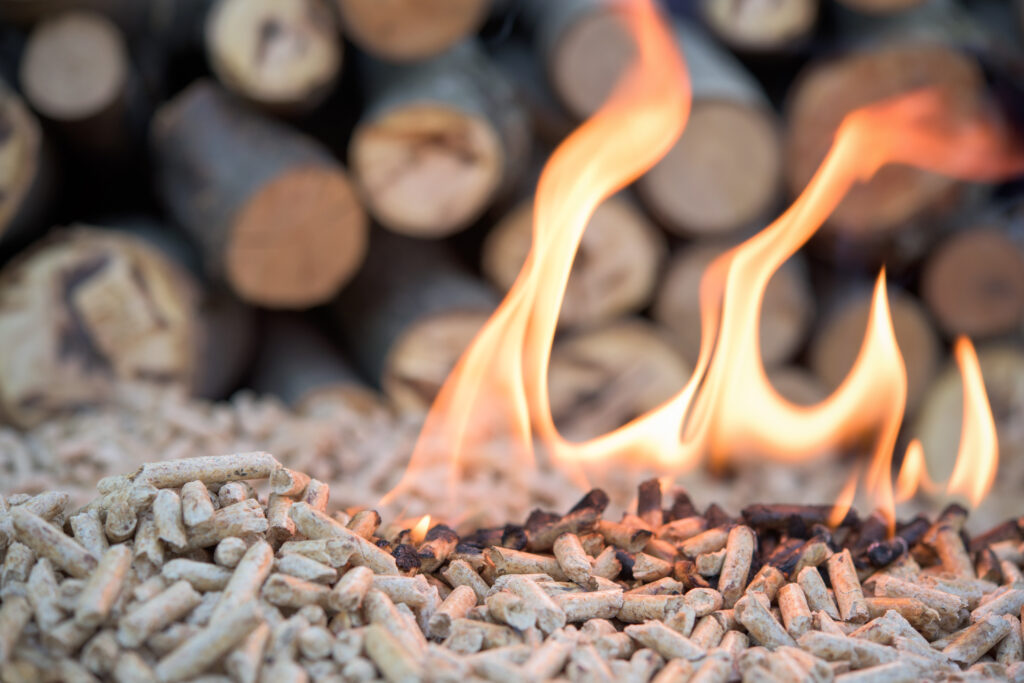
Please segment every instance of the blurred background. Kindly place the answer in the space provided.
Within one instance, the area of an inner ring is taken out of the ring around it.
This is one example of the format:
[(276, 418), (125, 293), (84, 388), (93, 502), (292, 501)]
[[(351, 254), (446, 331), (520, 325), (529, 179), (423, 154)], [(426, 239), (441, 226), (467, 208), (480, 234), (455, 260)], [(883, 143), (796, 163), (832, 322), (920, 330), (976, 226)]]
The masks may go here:
[[(603, 101), (634, 51), (614, 12), (625, 0), (0, 0), (0, 493), (69, 487), (87, 498), (99, 478), (150, 460), (262, 448), (329, 484), (344, 505), (372, 504), (400, 475), (426, 410), (455, 361), (515, 278), (530, 245), (532, 193), (544, 162), (558, 143)], [(695, 100), (687, 130), (661, 163), (598, 209), (583, 239), (566, 295), (549, 376), (556, 423), (570, 439), (589, 438), (617, 427), (676, 392), (691, 372), (701, 335), (696, 291), (704, 268), (717, 254), (763, 227), (798, 194), (822, 160), (841, 117), (861, 105), (931, 84), (950, 89), (954, 108), (992, 107), (1011, 125), (1024, 125), (1024, 4), (1005, 0), (679, 0), (662, 4), (690, 68)], [(837, 386), (854, 360), (864, 333), (873, 278), (886, 266), (896, 334), (908, 368), (909, 398), (903, 440), (921, 437), (935, 479), (947, 478), (957, 451), (961, 385), (949, 353), (952, 338), (967, 333), (976, 343), (999, 432), (1003, 461), (989, 516), (1017, 513), (1024, 476), (1024, 235), (1020, 182), (994, 186), (961, 183), (905, 167), (888, 167), (849, 195), (820, 234), (776, 275), (765, 294), (761, 343), (765, 363), (778, 390), (795, 402), (816, 402)], [(756, 463), (736, 471), (692, 474), (695, 499), (738, 507), (751, 499), (830, 502), (858, 452), (795, 468)], [(556, 471), (528, 472), (501, 460), (473, 464), (467, 496), (502, 521), (533, 504), (561, 505), (578, 494)], [(413, 492), (426, 506), (446, 492), (427, 480)], [(491, 501), (494, 485), (507, 486), (508, 501)], [(625, 493), (636, 478), (615, 477)]]

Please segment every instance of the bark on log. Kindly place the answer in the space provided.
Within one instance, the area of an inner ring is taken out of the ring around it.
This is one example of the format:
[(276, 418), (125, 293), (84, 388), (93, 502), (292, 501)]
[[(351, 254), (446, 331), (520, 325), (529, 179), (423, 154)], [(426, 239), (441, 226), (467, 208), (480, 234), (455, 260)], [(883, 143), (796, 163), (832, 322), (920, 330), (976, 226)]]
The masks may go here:
[(582, 440), (595, 437), (623, 425), (669, 398), (683, 387), (693, 370), (658, 327), (639, 318), (628, 318), (600, 328), (580, 332), (558, 340), (553, 348), (549, 373), (549, 389), (552, 414), (561, 434), (571, 440)]
[[(788, 261), (769, 282), (763, 299), (760, 326), (761, 351), (764, 364), (769, 368), (780, 364), (793, 357), (802, 345), (813, 320), (815, 305), (805, 263), (799, 255)], [(651, 312), (653, 318), (672, 334), (682, 354), (691, 364), (696, 362), (699, 353), (701, 334), (699, 295), (700, 281), (708, 265), (728, 247), (697, 243), (679, 251), (672, 257), (658, 290)]]
[(813, 30), (818, 17), (819, 0), (701, 0), (700, 12), (704, 21), (717, 36), (736, 50), (755, 52), (770, 52), (783, 51), (805, 41)]
[(349, 147), (349, 162), (371, 214), (385, 227), (399, 233), (423, 237), (443, 237), (463, 229), (475, 221), (498, 196), (512, 188), (523, 171), (529, 152), (529, 120), (509, 79), (489, 61), (477, 44), (469, 41), (436, 58), (413, 65), (391, 65), (366, 59), (361, 64), (367, 99), (366, 110), (354, 132)]
[(1018, 328), (1024, 320), (1024, 253), (999, 227), (981, 227), (954, 234), (938, 246), (926, 263), (921, 282), (921, 294), (943, 331), (950, 336), (965, 334), (975, 339), (1006, 333)]
[(289, 112), (302, 111), (313, 107), (325, 97), (337, 79), (342, 64), (342, 50), (332, 15), (324, 0), (301, 0), (284, 4), (273, 0), (217, 0), (206, 19), (205, 42), (212, 70), (227, 88), (242, 97), (274, 110)]
[[(628, 199), (621, 195), (610, 198), (600, 205), (585, 230), (570, 276), (561, 310), (560, 325), (564, 327), (589, 326), (609, 322), (628, 313), (636, 313), (647, 305), (654, 289), (666, 249), (664, 240), (660, 233)], [(516, 207), (491, 230), (484, 243), (482, 253), (482, 271), (500, 291), (507, 291), (521, 270), (532, 242), (533, 201), (527, 200)]]
[(197, 287), (187, 274), (142, 241), (117, 233), (77, 225), (39, 244), (0, 270), (0, 345), (8, 351), (0, 355), (0, 418), (19, 427), (29, 427), (60, 413), (98, 404), (112, 396), (121, 383), (146, 382), (192, 386), (197, 368)]
[(48, 199), (53, 188), (53, 164), (39, 122), (13, 90), (0, 79), (0, 242), (4, 249), (19, 246), (44, 225)]
[(304, 308), (325, 302), (350, 278), (365, 256), (367, 219), (344, 169), (317, 142), (248, 110), (209, 82), (197, 82), (159, 110), (152, 131), (160, 195), (177, 221), (201, 244), (208, 267), (213, 274), (224, 278), (244, 301), (275, 308)]
[[(977, 348), (977, 353), (986, 391), (995, 421), (999, 446), (999, 470), (994, 489), (987, 497), (982, 508), (970, 516), (975, 523), (983, 524), (986, 519), (993, 523), (1019, 515), (1021, 488), (1024, 484), (1024, 439), (1020, 427), (1024, 412), (1024, 393), (1020, 389), (1024, 382), (1024, 352), (1016, 345), (1000, 343)], [(963, 410), (962, 381), (956, 364), (951, 361), (930, 385), (912, 426), (911, 434), (921, 440), (930, 476), (934, 481), (945, 482), (952, 473), (960, 440)], [(984, 520), (974, 520), (978, 512)]]
[(262, 322), (259, 338), (260, 347), (250, 380), (250, 387), (259, 392), (274, 394), (287, 404), (300, 409), (329, 395), (336, 397), (347, 396), (357, 405), (363, 405), (371, 396), (380, 405), (379, 397), (363, 383), (355, 371), (332, 342), (307, 320), (294, 314), (272, 314)]
[[(690, 76), (694, 103), (685, 132), (664, 158), (637, 182), (637, 193), (653, 214), (673, 232), (685, 235), (721, 234), (754, 226), (775, 206), (781, 186), (782, 152), (778, 121), (757, 81), (734, 57), (710, 40), (700, 29), (679, 19), (674, 25)], [(563, 2), (528, 0), (523, 8), (554, 90), (572, 112), (581, 117), (591, 114), (604, 101), (634, 56), (634, 47), (617, 11), (622, 0), (567, 0)]]
[(334, 0), (341, 18), (344, 34), (365, 51), (382, 59), (394, 61), (415, 61), (438, 55), (475, 31), (486, 17), (489, 0)]
[(40, 115), (54, 122), (64, 137), (77, 147), (123, 155), (128, 148), (131, 110), (137, 103), (133, 91), (136, 85), (124, 35), (113, 21), (96, 12), (72, 11), (50, 17), (36, 25), (25, 47), (20, 66), (20, 81), (27, 100)]
[[(948, 92), (948, 110), (952, 116), (977, 107), (982, 82), (979, 68), (970, 57), (935, 42), (907, 40), (848, 54), (833, 61), (813, 64), (799, 78), (789, 95), (786, 149), (786, 178), (790, 193), (795, 195), (803, 189), (823, 159), (844, 116), (858, 107), (926, 86), (941, 86)], [(950, 197), (956, 184), (953, 180), (903, 165), (884, 166), (869, 182), (854, 186), (834, 212), (822, 232), (825, 242), (848, 242), (869, 244), (893, 239), (915, 219), (923, 219), (942, 210), (942, 202)]]
[(377, 383), (400, 412), (421, 412), (428, 408), (457, 360), (497, 303), (497, 294), (459, 264), (445, 246), (439, 243), (418, 241), (376, 230), (373, 235), (365, 266), (339, 297), (335, 310), (340, 333), (353, 360), (366, 377)]
[[(872, 294), (869, 288), (841, 296), (835, 305), (830, 306), (819, 328), (811, 340), (809, 352), (809, 365), (830, 391), (834, 390), (846, 376), (859, 352), (867, 327)], [(907, 415), (913, 414), (937, 368), (940, 357), (940, 349), (938, 337), (927, 314), (915, 297), (889, 288), (889, 307), (897, 342), (906, 366), (908, 387), (907, 398)]]

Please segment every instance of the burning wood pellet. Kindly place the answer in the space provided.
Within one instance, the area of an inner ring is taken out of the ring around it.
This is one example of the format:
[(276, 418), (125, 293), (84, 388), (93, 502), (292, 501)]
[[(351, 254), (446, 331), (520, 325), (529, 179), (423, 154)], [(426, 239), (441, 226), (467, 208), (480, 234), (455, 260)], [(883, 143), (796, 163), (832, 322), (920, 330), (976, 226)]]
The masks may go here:
[[(307, 496), (316, 479), (275, 466), (276, 460), (261, 454), (246, 465), (245, 476), (276, 477), (280, 492), (262, 498), (238, 472), (224, 473), (220, 458), (203, 458), (166, 468), (144, 466), (136, 476), (108, 479), (100, 501), (144, 478), (162, 488), (140, 492), (141, 505), (126, 507), (136, 523), (127, 538), (102, 523), (116, 506), (98, 503), (66, 518), (74, 538), (57, 526), (65, 512), (59, 497), (9, 507), (10, 538), (4, 550), (0, 597), (0, 671), (38, 670), (51, 679), (218, 680), (223, 671), (241, 682), (273, 679), (420, 680), (427, 676), (514, 681), (561, 679), (670, 681), (943, 679), (958, 672), (996, 678), (1024, 669), (1020, 619), (1024, 590), (1014, 581), (1002, 585), (967, 574), (961, 557), (954, 572), (950, 559), (964, 552), (973, 564), (985, 552), (1019, 570), (1024, 554), (1003, 540), (970, 549), (949, 515), (912, 547), (936, 548), (923, 565), (909, 562), (911, 547), (897, 544), (900, 556), (879, 567), (834, 540), (813, 508), (749, 508), (743, 526), (718, 509), (711, 529), (651, 507), (660, 498), (646, 482), (642, 512), (608, 524), (596, 514), (583, 516), (600, 540), (596, 556), (587, 552), (578, 529), (563, 530), (585, 510), (604, 509), (604, 495), (592, 492), (568, 515), (533, 513), (533, 522), (461, 535), (437, 523), (416, 543), (404, 524), (389, 527), (371, 510), (336, 519), (328, 510), (326, 485)], [(405, 544), (421, 563), (406, 570), (387, 549)], [(709, 555), (715, 557), (712, 587), (692, 583)], [(857, 519), (848, 516), (844, 538), (865, 548)], [(267, 523), (282, 499), (290, 525)], [(553, 540), (529, 543), (554, 527), (562, 530)], [(638, 538), (666, 546), (638, 548)]]

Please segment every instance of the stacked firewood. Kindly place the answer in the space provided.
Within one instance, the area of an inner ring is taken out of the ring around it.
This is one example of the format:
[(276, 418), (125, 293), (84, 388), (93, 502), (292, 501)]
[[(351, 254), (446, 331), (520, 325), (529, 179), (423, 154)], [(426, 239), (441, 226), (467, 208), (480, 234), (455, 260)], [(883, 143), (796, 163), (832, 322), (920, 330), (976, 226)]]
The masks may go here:
[(1024, 526), (1015, 518), (971, 539), (964, 532), (965, 510), (949, 506), (934, 522), (922, 516), (900, 525), (888, 540), (884, 518), (850, 514), (828, 527), (829, 507), (750, 505), (735, 518), (713, 503), (702, 515), (686, 492), (678, 489), (667, 508), (657, 479), (640, 485), (636, 509), (616, 521), (604, 518), (609, 496), (594, 488), (564, 515), (535, 509), (523, 523), (458, 531), (444, 524), (386, 525), (373, 509), (329, 510), (330, 488), (323, 482), (287, 467), (267, 452), (147, 463), (133, 473), (103, 479), (96, 499), (76, 510), (60, 492), (0, 498), (0, 675), (6, 681), (182, 681), (372, 680), (613, 681), (961, 681), (1024, 680), (1024, 648), (1020, 618), (1024, 600)]
[[(614, 9), (620, 0), (148, 0), (25, 0), (0, 3), (0, 357), (0, 421), (23, 431), (89, 408), (120, 405), (127, 387), (144, 382), (221, 400), (243, 386), (277, 396), (298, 413), (328, 397), (358, 414), (367, 400), (414, 420), (429, 406), (455, 361), (515, 278), (531, 242), (532, 195), (540, 167), (559, 142), (606, 98), (634, 51)], [(819, 163), (841, 118), (860, 105), (930, 84), (949, 88), (953, 108), (969, 109), (999, 99), (1011, 118), (1020, 115), (1016, 73), (1022, 29), (1011, 3), (936, 0), (665, 1), (690, 71), (694, 100), (687, 130), (658, 165), (597, 209), (583, 238), (566, 293), (550, 370), (552, 411), (564, 435), (581, 440), (613, 429), (677, 392), (691, 372), (701, 337), (697, 289), (703, 269), (719, 253), (766, 225), (802, 189)], [(920, 436), (937, 479), (949, 475), (958, 439), (960, 383), (947, 358), (950, 339), (963, 332), (975, 339), (1007, 458), (1023, 450), (1024, 259), (1014, 188), (970, 186), (905, 167), (890, 167), (852, 192), (811, 245), (794, 256), (769, 284), (763, 303), (761, 341), (766, 370), (782, 394), (797, 402), (813, 403), (839, 384), (857, 354), (867, 318), (871, 278), (884, 263), (891, 280), (891, 310), (909, 378), (907, 437)]]

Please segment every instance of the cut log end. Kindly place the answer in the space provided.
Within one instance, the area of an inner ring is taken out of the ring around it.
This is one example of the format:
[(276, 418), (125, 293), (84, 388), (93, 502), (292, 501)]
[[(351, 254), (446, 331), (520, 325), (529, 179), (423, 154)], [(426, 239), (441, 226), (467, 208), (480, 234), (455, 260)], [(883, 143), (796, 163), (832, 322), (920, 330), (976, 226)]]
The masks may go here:
[(325, 302), (353, 275), (364, 258), (367, 240), (367, 220), (352, 185), (340, 168), (309, 166), (295, 168), (281, 174), (248, 199), (238, 213), (231, 231), (225, 260), (228, 279), (237, 293), (247, 301), (270, 307), (305, 308)]
[(335, 0), (341, 17), (345, 35), (369, 53), (384, 59), (399, 61), (410, 61), (435, 56), (475, 31), (485, 18), (489, 4), (489, 0)]
[(499, 135), (485, 118), (439, 104), (419, 103), (394, 109), (360, 125), (355, 132), (350, 147), (350, 161), (369, 210), (383, 225), (398, 233), (423, 237), (441, 237), (457, 232), (479, 217), (502, 182), (504, 158)]
[[(766, 366), (770, 367), (786, 361), (799, 349), (807, 333), (814, 315), (814, 301), (802, 262), (792, 261), (785, 264), (769, 281), (762, 304), (760, 330), (762, 359)], [(652, 308), (652, 316), (673, 334), (685, 358), (692, 363), (696, 362), (700, 348), (701, 335), (699, 291), (701, 279), (708, 265), (725, 250), (723, 246), (699, 245), (682, 250), (672, 258)]]
[[(872, 297), (868, 291), (861, 295), (849, 299), (829, 316), (811, 342), (810, 353), (810, 366), (830, 391), (838, 387), (853, 365), (866, 333)], [(908, 295), (889, 292), (889, 307), (896, 339), (906, 367), (908, 387), (906, 404), (908, 413), (912, 413), (920, 401), (937, 368), (940, 350), (938, 338), (927, 315), (919, 303)]]
[(40, 169), (40, 161), (43, 138), (38, 122), (27, 109), (23, 101), (0, 83), (0, 237), (19, 213)]
[(386, 360), (381, 384), (385, 395), (390, 399), (396, 410), (402, 413), (422, 413), (428, 409), (460, 357), (487, 320), (488, 314), (480, 312), (462, 311), (450, 311), (444, 313), (423, 317), (404, 330), (391, 349)]
[(786, 47), (803, 39), (812, 31), (818, 15), (818, 0), (746, 0), (740, 3), (733, 0), (702, 0), (701, 13), (708, 26), (727, 43), (738, 49), (756, 51), (767, 51)]
[(997, 335), (1016, 329), (1024, 318), (1024, 255), (1005, 233), (996, 228), (981, 228), (957, 234), (942, 244), (928, 261), (922, 279), (922, 296), (944, 331), (950, 335), (965, 334), (975, 338)]
[[(927, 86), (941, 86), (948, 101), (947, 111), (953, 116), (976, 107), (981, 87), (981, 72), (972, 59), (952, 49), (933, 44), (910, 43), (851, 54), (832, 62), (814, 66), (797, 81), (790, 96), (786, 150), (786, 178), (789, 189), (794, 195), (802, 191), (819, 166), (831, 144), (836, 130), (846, 114), (861, 106)], [(879, 170), (868, 182), (853, 186), (826, 224), (826, 230), (856, 239), (865, 239), (895, 231), (947, 197), (954, 186), (953, 180), (907, 166), (889, 165)]]
[(73, 11), (58, 15), (41, 23), (32, 32), (21, 61), (20, 78), (26, 97), (35, 109), (48, 118), (60, 121), (78, 121), (92, 118), (113, 106), (121, 99), (128, 78), (129, 64), (127, 49), (121, 32), (112, 22), (100, 14), (83, 11)]
[(742, 103), (722, 101), (699, 101), (694, 104), (684, 133), (663, 159), (638, 181), (637, 189), (643, 201), (666, 227), (679, 234), (699, 235), (720, 234), (748, 227), (771, 209), (781, 185), (782, 163), (781, 139), (775, 118), (768, 110)]
[(596, 111), (609, 95), (621, 71), (634, 58), (635, 48), (619, 17), (614, 13), (595, 5), (595, 11), (590, 11), (576, 20), (562, 33), (547, 59), (550, 80), (553, 88), (570, 111), (582, 118)]
[(140, 382), (191, 385), (196, 371), (196, 288), (186, 275), (146, 245), (125, 235), (78, 227), (41, 244), (0, 272), (0, 346), (11, 351), (2, 355), (0, 374), (0, 412), (12, 423), (26, 428), (62, 412), (96, 404), (111, 396), (119, 383)]
[(306, 0), (284, 3), (273, 0), (219, 0), (210, 13), (206, 25), (206, 45), (211, 65), (219, 80), (236, 93), (251, 100), (274, 107), (309, 107), (319, 102), (337, 78), (341, 64), (341, 48), (330, 12), (321, 0)]
[[(665, 250), (664, 241), (658, 232), (630, 202), (620, 197), (612, 197), (598, 207), (583, 234), (566, 290), (560, 317), (560, 325), (567, 326), (591, 325), (608, 322), (625, 314), (639, 311), (650, 299)], [(483, 246), (482, 269), (500, 290), (507, 291), (513, 283), (526, 259), (532, 240), (533, 202), (526, 201), (514, 209), (492, 230)]]
[(665, 338), (657, 327), (637, 319), (628, 319), (605, 327), (578, 333), (556, 343), (552, 353), (549, 374), (549, 388), (552, 413), (556, 424), (564, 436), (572, 440), (591, 439), (623, 425), (666, 400), (682, 389), (691, 374), (691, 367)]

